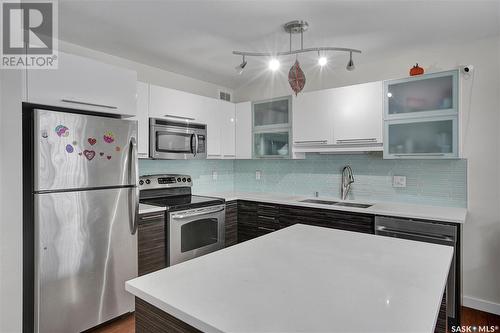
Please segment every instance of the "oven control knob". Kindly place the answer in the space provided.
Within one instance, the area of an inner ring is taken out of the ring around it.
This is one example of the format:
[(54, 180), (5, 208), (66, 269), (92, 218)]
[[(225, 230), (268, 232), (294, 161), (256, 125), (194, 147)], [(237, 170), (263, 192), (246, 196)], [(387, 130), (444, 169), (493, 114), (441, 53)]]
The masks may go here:
[(186, 182), (186, 178), (185, 177), (181, 179), (183, 180), (181, 181)]
[(139, 182), (139, 185), (143, 185), (144, 183), (143, 179), (142, 181), (141, 179)]
[(145, 182), (145, 183), (149, 185), (151, 182), (148, 178)]
[(181, 178), (179, 178), (181, 177), (177, 178), (177, 182), (181, 182)]
[(191, 178), (187, 178), (187, 182), (191, 182)]

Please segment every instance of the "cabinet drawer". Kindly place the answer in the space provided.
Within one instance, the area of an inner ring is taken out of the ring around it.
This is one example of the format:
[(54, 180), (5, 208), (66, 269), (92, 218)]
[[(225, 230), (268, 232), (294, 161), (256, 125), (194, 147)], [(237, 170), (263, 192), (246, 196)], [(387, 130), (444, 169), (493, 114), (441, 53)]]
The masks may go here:
[(257, 214), (260, 215), (267, 216), (271, 216), (275, 217), (279, 216), (279, 205), (268, 204), (262, 203), (258, 203), (257, 208)]
[(139, 216), (138, 235), (138, 272), (139, 276), (153, 272), (166, 267), (166, 254), (165, 221), (164, 214), (152, 213)]

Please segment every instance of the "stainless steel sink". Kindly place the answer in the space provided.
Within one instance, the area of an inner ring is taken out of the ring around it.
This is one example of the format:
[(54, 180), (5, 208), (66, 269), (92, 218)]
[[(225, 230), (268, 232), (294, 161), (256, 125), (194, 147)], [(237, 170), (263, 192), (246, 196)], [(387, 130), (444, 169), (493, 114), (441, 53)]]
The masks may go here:
[(298, 202), (310, 203), (328, 205), (342, 206), (346, 207), (363, 208), (367, 208), (373, 206), (370, 204), (355, 203), (347, 202), (340, 202), (327, 200), (313, 199), (304, 199), (306, 200), (301, 200)]
[(337, 204), (337, 202), (335, 201), (324, 200), (314, 199), (306, 199), (304, 200), (300, 200), (300, 202), (309, 203), (319, 204), (332, 205)]
[(367, 208), (373, 206), (370, 204), (352, 203), (346, 202), (340, 202), (335, 204), (337, 206), (353, 207), (356, 208)]

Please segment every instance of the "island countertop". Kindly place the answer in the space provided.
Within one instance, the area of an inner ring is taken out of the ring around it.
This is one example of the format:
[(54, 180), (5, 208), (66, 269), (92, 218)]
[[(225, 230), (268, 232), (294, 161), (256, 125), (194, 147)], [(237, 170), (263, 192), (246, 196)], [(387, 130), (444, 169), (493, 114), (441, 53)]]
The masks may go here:
[(126, 290), (154, 306), (204, 332), (433, 332), (444, 290), (453, 253), (452, 247), (298, 224), (272, 233), (126, 282)]

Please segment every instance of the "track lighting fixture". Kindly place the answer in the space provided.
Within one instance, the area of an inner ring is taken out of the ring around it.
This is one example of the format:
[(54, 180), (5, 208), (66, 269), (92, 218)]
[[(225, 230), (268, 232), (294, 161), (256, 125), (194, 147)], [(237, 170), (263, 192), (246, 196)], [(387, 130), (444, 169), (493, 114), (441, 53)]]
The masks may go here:
[(247, 61), (245, 59), (245, 55), (242, 56), (242, 63), (235, 67), (235, 69), (238, 74), (242, 74), (246, 65), (247, 65)]

